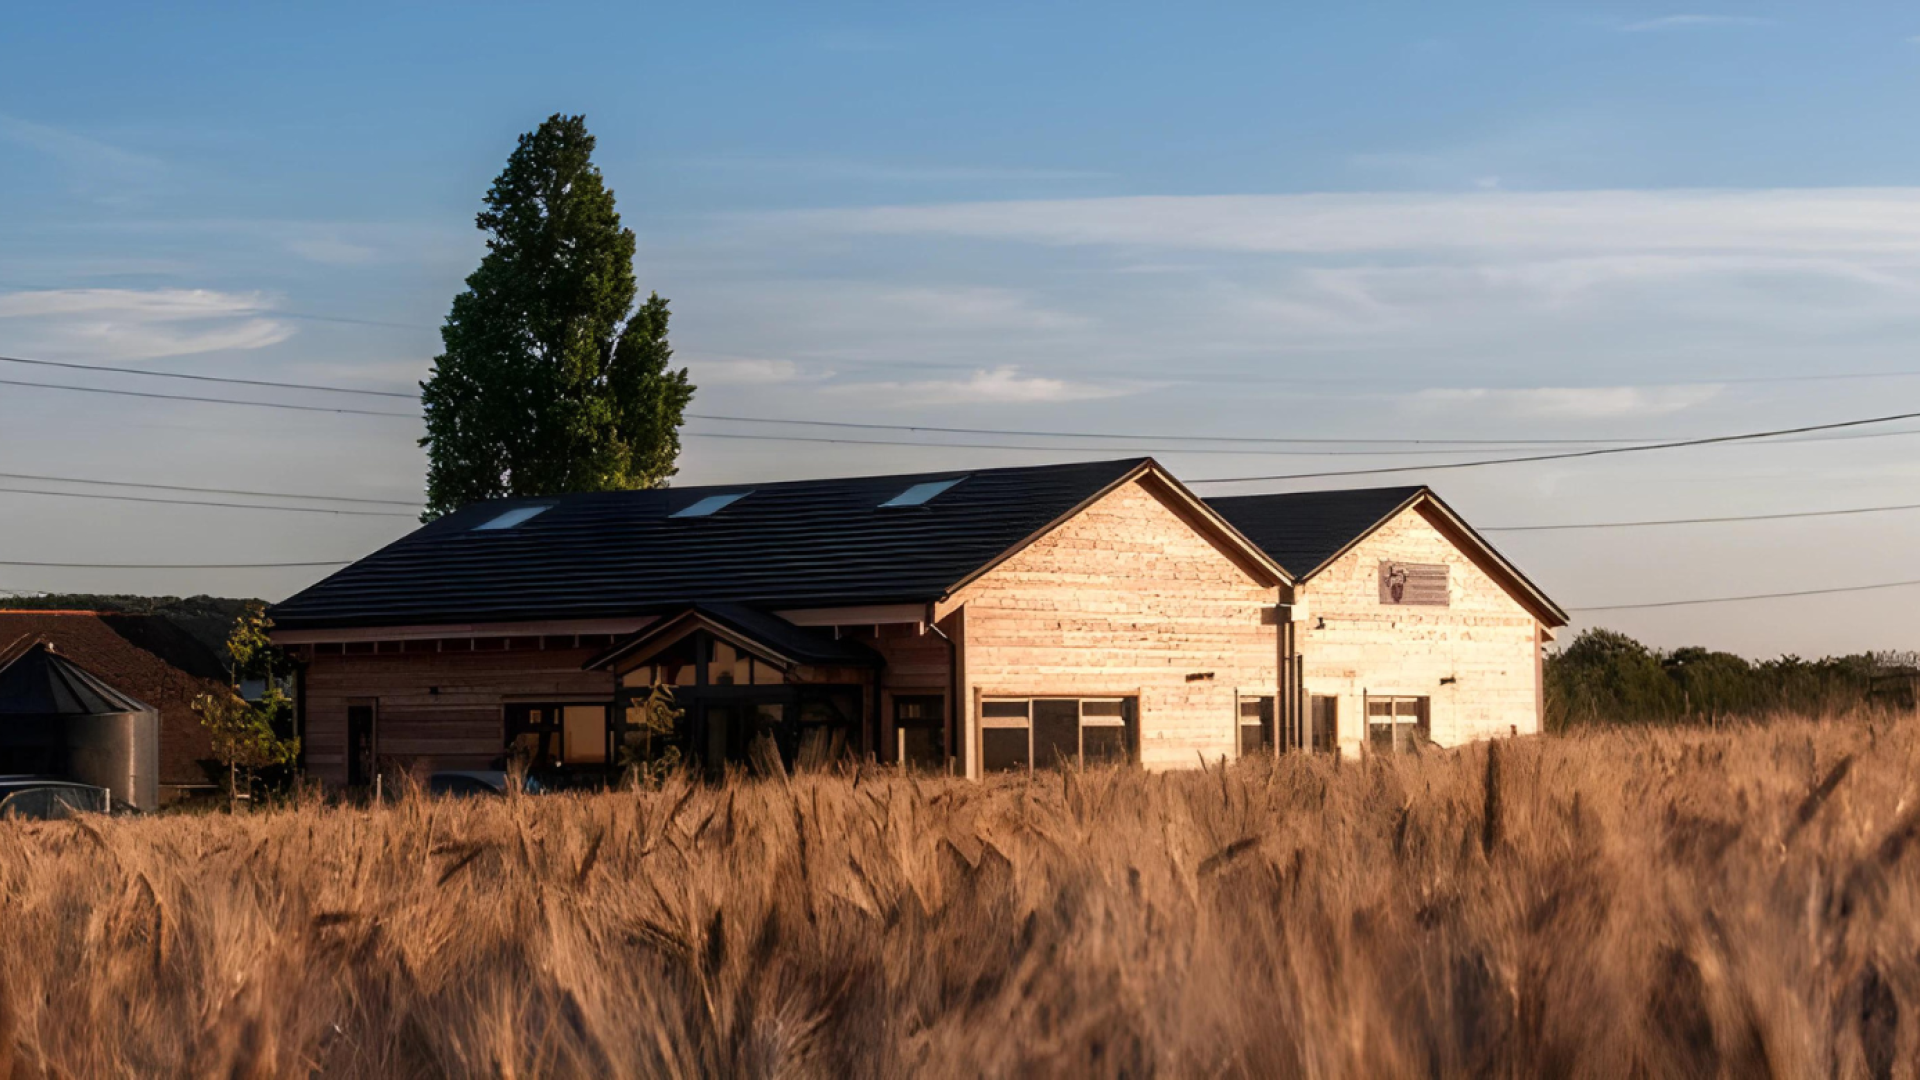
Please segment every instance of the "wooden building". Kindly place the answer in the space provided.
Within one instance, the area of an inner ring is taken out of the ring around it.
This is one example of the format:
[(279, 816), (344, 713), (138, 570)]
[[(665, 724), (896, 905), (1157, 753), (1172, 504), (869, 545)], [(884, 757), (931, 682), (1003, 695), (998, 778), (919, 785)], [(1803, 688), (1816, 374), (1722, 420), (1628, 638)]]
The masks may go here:
[(1452, 745), (1484, 738), (1539, 732), (1544, 714), (1544, 651), (1567, 614), (1485, 541), (1427, 487), (1401, 487), (1215, 498), (1209, 503), (1293, 574), (1293, 615), (1302, 695), (1294, 737), (1300, 744), (1321, 749), (1388, 750), (1411, 741)]
[[(1165, 769), (1308, 742), (1309, 679), (1331, 685), (1332, 674), (1300, 653), (1311, 642), (1341, 648), (1338, 634), (1300, 625), (1301, 586), (1273, 550), (1147, 459), (1051, 466), (505, 500), (465, 507), (274, 607), (275, 639), (303, 659), (300, 694), (307, 771), (330, 784), (366, 784), (379, 769), (494, 768), (515, 757), (537, 768), (598, 774), (659, 751), (646, 705), (665, 686), (683, 715), (670, 739), (685, 756), (707, 762), (858, 756), (971, 776), (1068, 762), (1124, 762)], [(1362, 561), (1390, 550), (1477, 568), (1488, 558), (1477, 549), (1436, 555), (1388, 521), (1351, 546)], [(1428, 729), (1438, 741), (1492, 733), (1491, 720), (1455, 723), (1453, 709), (1492, 684), (1472, 683), (1435, 706)], [(1441, 634), (1473, 639), (1480, 581), (1461, 569), (1445, 583), (1463, 595)], [(1351, 575), (1316, 565), (1317, 614), (1338, 628)], [(1539, 619), (1529, 616), (1525, 692), (1537, 696)], [(1484, 616), (1507, 636), (1519, 622), (1506, 609)], [(1422, 523), (1445, 509), (1416, 500), (1408, 507)], [(1518, 728), (1502, 699), (1482, 711)], [(1392, 695), (1416, 697), (1413, 674)], [(1461, 525), (1441, 538), (1472, 537)]]

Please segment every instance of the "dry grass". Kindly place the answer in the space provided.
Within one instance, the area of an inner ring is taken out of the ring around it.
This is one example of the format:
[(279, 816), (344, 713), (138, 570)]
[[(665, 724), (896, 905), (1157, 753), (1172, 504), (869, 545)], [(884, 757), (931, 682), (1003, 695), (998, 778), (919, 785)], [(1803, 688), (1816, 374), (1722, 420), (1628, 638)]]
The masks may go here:
[(1172, 775), (1102, 772), (975, 785), (874, 774), (597, 796), (292, 809), (246, 817), (0, 825), (0, 1075), (635, 1075), (1108, 1075), (1915, 1076), (1920, 1028), (1920, 812), (1915, 789), (1920, 723), (1854, 720), (1718, 732), (1600, 733), (1500, 745), (1496, 769), (1485, 746), (1401, 761), (1288, 760)]

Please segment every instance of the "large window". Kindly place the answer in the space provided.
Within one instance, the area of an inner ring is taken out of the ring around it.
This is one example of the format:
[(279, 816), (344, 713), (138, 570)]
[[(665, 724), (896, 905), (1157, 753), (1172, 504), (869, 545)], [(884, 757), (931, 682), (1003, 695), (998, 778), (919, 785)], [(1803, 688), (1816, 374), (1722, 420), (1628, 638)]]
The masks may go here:
[(945, 717), (944, 698), (937, 695), (925, 696), (895, 696), (894, 703), (897, 760), (904, 766), (920, 769), (942, 769), (946, 761)]
[(698, 671), (702, 658), (707, 663), (707, 686), (785, 685), (783, 669), (765, 660), (760, 659), (724, 640), (701, 633), (686, 636), (661, 650), (652, 660), (624, 673), (621, 685), (631, 689), (645, 689), (657, 684), (680, 688), (699, 686)]
[(1127, 764), (1133, 760), (1136, 741), (1136, 698), (1091, 698), (1087, 699), (1032, 698), (984, 700), (981, 707), (982, 770), (990, 773), (1075, 765)]
[(601, 704), (514, 704), (506, 706), (507, 735), (510, 755), (525, 762), (529, 768), (546, 768), (558, 766), (601, 766), (607, 763), (608, 707)]
[(1242, 697), (1238, 700), (1240, 754), (1244, 757), (1273, 752), (1275, 745), (1275, 699), (1270, 696)]
[(1367, 701), (1368, 738), (1370, 746), (1375, 752), (1392, 753), (1413, 751), (1430, 741), (1429, 702), (1428, 697), (1369, 697)]

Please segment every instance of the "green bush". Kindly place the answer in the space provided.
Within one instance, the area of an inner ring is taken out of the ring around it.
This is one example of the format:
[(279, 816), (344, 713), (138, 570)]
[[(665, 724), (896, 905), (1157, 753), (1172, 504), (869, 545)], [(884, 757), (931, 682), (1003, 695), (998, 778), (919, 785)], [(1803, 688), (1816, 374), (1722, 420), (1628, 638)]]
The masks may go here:
[(1725, 718), (1759, 718), (1783, 712), (1816, 715), (1846, 710), (1865, 705), (1876, 660), (1865, 654), (1808, 661), (1791, 655), (1756, 663), (1734, 654), (1692, 646), (1660, 653), (1617, 631), (1595, 628), (1583, 632), (1566, 648), (1548, 658), (1546, 667), (1549, 730), (1600, 723), (1654, 724), (1709, 723)]

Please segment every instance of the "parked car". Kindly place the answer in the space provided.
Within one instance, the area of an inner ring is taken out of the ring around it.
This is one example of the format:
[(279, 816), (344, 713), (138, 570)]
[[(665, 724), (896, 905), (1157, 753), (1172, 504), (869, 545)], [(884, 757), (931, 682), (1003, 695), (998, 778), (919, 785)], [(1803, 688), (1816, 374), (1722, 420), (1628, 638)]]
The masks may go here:
[(21, 818), (35, 820), (61, 820), (82, 812), (109, 813), (113, 808), (111, 794), (107, 789), (51, 777), (16, 776), (0, 776), (0, 818)]
[[(430, 794), (457, 797), (484, 795), (503, 796), (511, 789), (512, 779), (507, 772), (500, 770), (452, 770), (436, 772), (429, 777), (428, 790)], [(538, 780), (528, 775), (521, 782), (520, 790), (529, 794), (537, 794), (545, 790)]]

